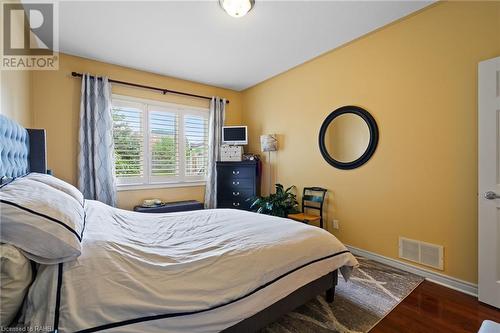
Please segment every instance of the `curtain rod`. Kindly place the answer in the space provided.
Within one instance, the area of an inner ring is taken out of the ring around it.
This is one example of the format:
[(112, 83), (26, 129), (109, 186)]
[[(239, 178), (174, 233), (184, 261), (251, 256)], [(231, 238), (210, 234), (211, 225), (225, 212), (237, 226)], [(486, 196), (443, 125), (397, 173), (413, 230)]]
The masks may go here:
[[(212, 98), (212, 97), (182, 92), (174, 90), (167, 89), (150, 86), (139, 84), (129, 82), (110, 79), (108, 79), (109, 82), (124, 85), (146, 89), (160, 91), (163, 95), (170, 94), (174, 94), (204, 99), (209, 100), (213, 99)], [(74, 72), (70, 73), (74, 77), (82, 77), (83, 75), (82, 73)], [(226, 103), (229, 103), (229, 100), (226, 100)]]

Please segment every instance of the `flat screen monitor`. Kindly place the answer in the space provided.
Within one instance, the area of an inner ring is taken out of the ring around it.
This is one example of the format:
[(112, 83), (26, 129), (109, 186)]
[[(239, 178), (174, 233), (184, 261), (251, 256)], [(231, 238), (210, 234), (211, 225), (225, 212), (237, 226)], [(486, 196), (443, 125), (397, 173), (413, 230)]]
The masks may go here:
[(246, 145), (248, 144), (247, 133), (247, 126), (224, 126), (222, 129), (222, 138), (223, 144), (232, 145)]

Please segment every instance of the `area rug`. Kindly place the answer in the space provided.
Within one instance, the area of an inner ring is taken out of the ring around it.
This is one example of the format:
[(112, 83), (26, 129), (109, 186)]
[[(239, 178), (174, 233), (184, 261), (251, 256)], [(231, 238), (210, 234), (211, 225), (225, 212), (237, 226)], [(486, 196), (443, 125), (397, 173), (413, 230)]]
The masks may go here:
[(262, 330), (261, 333), (366, 333), (373, 327), (418, 286), (424, 279), (419, 276), (361, 257), (357, 257), (360, 267), (354, 271), (351, 279), (347, 282), (340, 276), (336, 289), (334, 303), (328, 304), (323, 296), (319, 296)]

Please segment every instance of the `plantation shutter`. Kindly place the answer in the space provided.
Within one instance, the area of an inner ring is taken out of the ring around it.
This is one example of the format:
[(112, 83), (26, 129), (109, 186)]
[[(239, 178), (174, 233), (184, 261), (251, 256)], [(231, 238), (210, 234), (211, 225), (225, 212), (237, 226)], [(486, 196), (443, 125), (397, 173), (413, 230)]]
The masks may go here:
[(178, 122), (178, 114), (173, 112), (157, 111), (155, 106), (154, 110), (150, 109), (149, 114), (149, 142), (151, 161), (151, 174), (152, 180), (159, 181), (163, 179), (179, 176), (179, 157)]
[(208, 118), (198, 115), (184, 115), (184, 128), (185, 150), (185, 177), (204, 177), (206, 174), (206, 169), (208, 157)]
[(162, 184), (193, 183), (204, 181), (207, 173), (208, 151), (208, 110), (192, 107), (142, 100), (120, 96), (120, 98), (114, 98), (112, 111), (114, 124), (113, 133), (115, 148), (116, 177), (118, 185), (152, 185), (156, 187)]
[(144, 112), (142, 104), (122, 102), (115, 101), (112, 109), (113, 125), (113, 135), (115, 150), (115, 159), (116, 177), (121, 180), (120, 183), (143, 183), (145, 178), (144, 161), (144, 131), (143, 116)]

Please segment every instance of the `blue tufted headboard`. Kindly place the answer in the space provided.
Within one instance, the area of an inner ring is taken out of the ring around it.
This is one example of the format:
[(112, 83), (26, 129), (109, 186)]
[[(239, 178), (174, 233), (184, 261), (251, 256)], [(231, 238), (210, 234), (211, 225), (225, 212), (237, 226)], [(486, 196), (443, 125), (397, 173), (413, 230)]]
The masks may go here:
[(46, 156), (46, 149), (45, 130), (41, 129), (26, 129), (14, 121), (0, 114), (0, 179), (13, 178), (25, 175), (30, 172), (47, 173)]

